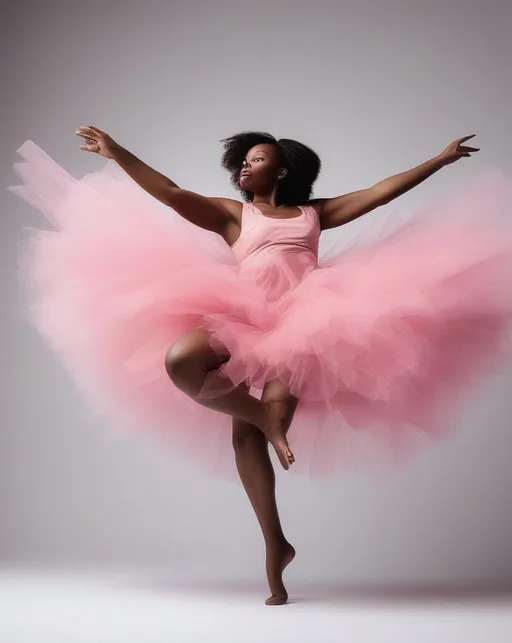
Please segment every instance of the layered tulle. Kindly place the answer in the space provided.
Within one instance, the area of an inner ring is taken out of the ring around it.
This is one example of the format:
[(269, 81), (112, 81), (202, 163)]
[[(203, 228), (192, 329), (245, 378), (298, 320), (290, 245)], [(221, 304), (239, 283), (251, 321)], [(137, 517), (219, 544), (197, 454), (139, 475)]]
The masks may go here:
[(55, 227), (55, 231), (30, 230), (20, 252), (21, 279), (31, 320), (61, 357), (92, 406), (112, 432), (139, 431), (160, 437), (175, 454), (181, 454), (213, 474), (234, 476), (230, 417), (196, 404), (170, 381), (163, 362), (170, 347), (192, 329), (208, 329), (214, 350), (232, 355), (219, 371), (224, 391), (248, 381), (258, 392), (268, 380), (279, 377), (300, 400), (288, 437), (297, 459), (291, 470), (318, 476), (355, 469), (370, 472), (399, 465), (430, 442), (441, 440), (459, 427), (461, 411), (482, 378), (511, 365), (509, 334), (512, 318), (512, 234), (509, 181), (496, 169), (453, 194), (430, 202), (404, 224), (329, 254), (294, 288), (276, 300), (240, 270), (232, 252), (220, 237), (199, 229), (151, 199), (112, 162), (77, 182), (30, 141), (18, 150), (23, 160), (14, 166), (24, 185), (10, 189), (42, 211)]

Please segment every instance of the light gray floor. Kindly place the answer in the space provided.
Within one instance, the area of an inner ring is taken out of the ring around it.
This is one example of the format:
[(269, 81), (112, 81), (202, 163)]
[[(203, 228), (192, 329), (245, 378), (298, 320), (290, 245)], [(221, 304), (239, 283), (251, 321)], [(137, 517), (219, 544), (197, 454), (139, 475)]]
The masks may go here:
[(408, 590), (404, 589), (344, 590), (325, 587), (294, 587), (288, 606), (270, 608), (264, 605), (265, 587), (240, 583), (236, 584), (195, 582), (147, 571), (41, 571), (6, 569), (0, 574), (0, 642), (8, 643), (180, 643), (210, 641), (226, 643), (286, 642), (303, 643), (430, 643), (434, 641), (454, 643), (510, 643), (512, 639), (512, 592), (473, 590)]

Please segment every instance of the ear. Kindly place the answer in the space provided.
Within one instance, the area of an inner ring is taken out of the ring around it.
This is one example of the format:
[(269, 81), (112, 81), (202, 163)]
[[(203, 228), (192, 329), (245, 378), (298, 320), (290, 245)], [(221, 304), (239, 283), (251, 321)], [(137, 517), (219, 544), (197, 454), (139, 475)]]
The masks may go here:
[(278, 176), (278, 180), (282, 180), (283, 179), (287, 176), (288, 172), (288, 170), (284, 168), (281, 170)]

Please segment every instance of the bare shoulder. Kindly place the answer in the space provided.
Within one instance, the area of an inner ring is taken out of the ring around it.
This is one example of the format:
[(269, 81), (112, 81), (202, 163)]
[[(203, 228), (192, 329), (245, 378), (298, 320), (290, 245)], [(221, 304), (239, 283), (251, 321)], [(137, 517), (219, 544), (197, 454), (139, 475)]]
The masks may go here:
[(211, 201), (215, 202), (215, 203), (223, 208), (236, 225), (240, 226), (241, 222), (243, 203), (235, 199), (226, 198), (222, 197), (209, 197)]

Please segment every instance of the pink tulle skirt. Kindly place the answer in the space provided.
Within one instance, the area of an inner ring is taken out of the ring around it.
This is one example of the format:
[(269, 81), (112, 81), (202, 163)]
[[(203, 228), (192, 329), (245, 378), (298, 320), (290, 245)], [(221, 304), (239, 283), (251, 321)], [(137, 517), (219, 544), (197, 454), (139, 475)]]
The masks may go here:
[(232, 251), (219, 236), (196, 227), (146, 195), (114, 162), (77, 181), (29, 140), (18, 151), (22, 158), (14, 167), (23, 184), (9, 189), (39, 209), (53, 225), (55, 230), (30, 230), (20, 249), (20, 276), (30, 319), (60, 357), (111, 436), (142, 431), (160, 440), (177, 457), (183, 456), (211, 474), (230, 478), (236, 475), (231, 437), (232, 418), (194, 402), (171, 382), (164, 367), (169, 348), (194, 328), (208, 329), (214, 350), (227, 349), (232, 357), (218, 370), (230, 388), (247, 381), (258, 398), (265, 381), (279, 377), (300, 400), (288, 437), (297, 460), (290, 471), (318, 477), (354, 470), (370, 473), (394, 469), (429, 444), (443, 440), (459, 428), (462, 410), (483, 378), (511, 366), (510, 333), (512, 318), (512, 217), (510, 181), (497, 168), (488, 171), (470, 185), (432, 201), (399, 224), (393, 224), (320, 258), (318, 266), (298, 286), (276, 301), (241, 275)]

